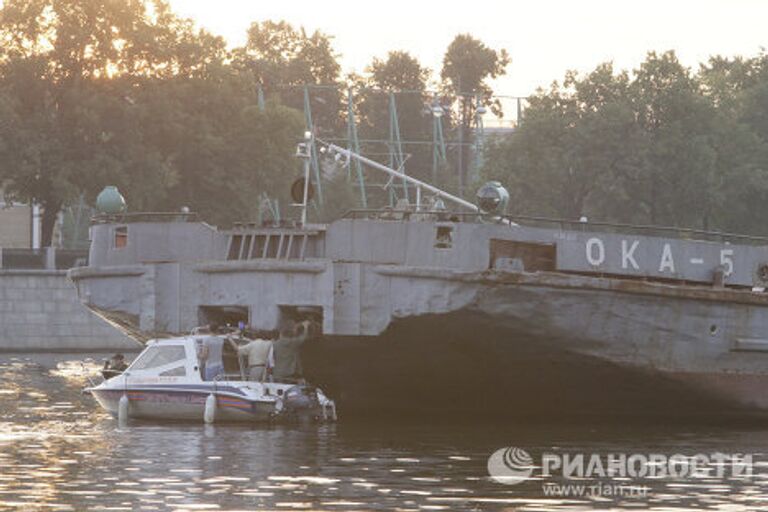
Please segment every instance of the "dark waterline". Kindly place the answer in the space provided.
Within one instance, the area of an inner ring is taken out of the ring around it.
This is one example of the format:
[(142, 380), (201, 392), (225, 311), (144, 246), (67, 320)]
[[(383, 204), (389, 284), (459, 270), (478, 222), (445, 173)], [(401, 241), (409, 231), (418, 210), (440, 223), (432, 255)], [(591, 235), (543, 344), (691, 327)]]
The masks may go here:
[[(102, 355), (0, 355), (0, 509), (33, 510), (362, 510), (586, 510), (597, 509), (716, 510), (757, 509), (768, 505), (768, 481), (766, 477), (768, 429), (754, 424), (747, 426), (646, 423), (627, 424), (554, 422), (527, 424), (512, 422), (477, 423), (470, 418), (457, 418), (453, 421), (343, 421), (331, 426), (256, 426), (134, 423), (123, 429), (80, 390), (87, 385), (82, 360), (88, 373), (94, 374)], [(573, 483), (558, 479), (533, 479), (517, 485), (503, 485), (488, 478), (487, 461), (490, 454), (505, 446), (519, 446), (535, 456), (552, 451), (593, 454), (631, 453), (688, 454), (719, 452), (753, 454), (753, 476), (684, 479), (647, 477), (641, 480), (603, 479), (601, 485), (640, 485), (647, 489), (646, 496), (614, 496), (546, 497), (542, 488), (543, 483)]]

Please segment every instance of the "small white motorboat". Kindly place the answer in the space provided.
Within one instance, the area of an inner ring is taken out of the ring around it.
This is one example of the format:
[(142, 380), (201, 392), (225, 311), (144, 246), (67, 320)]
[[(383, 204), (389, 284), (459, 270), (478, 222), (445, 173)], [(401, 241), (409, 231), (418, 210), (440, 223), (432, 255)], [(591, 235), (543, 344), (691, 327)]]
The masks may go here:
[[(259, 422), (301, 420), (336, 421), (335, 403), (319, 389), (303, 383), (272, 382), (268, 377), (258, 381), (247, 380), (243, 362), (229, 341), (233, 337), (225, 335), (194, 334), (182, 337), (152, 340), (124, 372), (86, 390), (92, 394), (103, 408), (121, 420), (127, 418), (219, 422)], [(201, 361), (199, 355), (201, 346), (212, 347)]]

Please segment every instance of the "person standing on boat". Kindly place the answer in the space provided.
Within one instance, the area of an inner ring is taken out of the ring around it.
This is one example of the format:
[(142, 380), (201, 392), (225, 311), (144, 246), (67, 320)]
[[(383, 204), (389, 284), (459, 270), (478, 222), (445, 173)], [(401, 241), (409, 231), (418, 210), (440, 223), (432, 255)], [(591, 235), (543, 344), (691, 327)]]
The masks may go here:
[(197, 339), (197, 355), (202, 379), (206, 381), (212, 381), (218, 376), (224, 374), (224, 369), (222, 357), (223, 342), (220, 338), (212, 337), (208, 337), (201, 340)]
[(273, 342), (274, 352), (274, 360), (273, 377), (276, 382), (295, 382), (300, 381), (303, 377), (303, 371), (300, 352), (301, 347), (305, 341), (309, 338), (311, 322), (308, 319), (291, 328), (285, 328), (281, 330), (280, 337)]
[(263, 381), (272, 349), (272, 342), (264, 339), (255, 339), (242, 346), (238, 346), (232, 342), (237, 350), (238, 355), (247, 357), (249, 380), (254, 381)]
[(202, 339), (198, 338), (195, 343), (196, 349), (196, 354), (198, 361), (198, 366), (200, 373), (201, 379), (205, 380), (205, 368), (208, 356), (208, 347), (204, 345)]

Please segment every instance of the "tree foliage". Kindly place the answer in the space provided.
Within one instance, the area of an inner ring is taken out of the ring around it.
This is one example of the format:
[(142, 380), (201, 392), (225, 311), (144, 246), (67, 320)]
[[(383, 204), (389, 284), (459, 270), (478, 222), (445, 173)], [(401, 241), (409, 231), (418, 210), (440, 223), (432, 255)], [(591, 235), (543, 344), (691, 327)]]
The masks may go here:
[[(8, 199), (35, 202), (43, 207), (43, 244), (50, 244), (57, 214), (67, 204), (84, 198), (90, 203), (106, 184), (118, 184), (134, 210), (164, 210), (188, 206), (219, 225), (258, 215), (264, 191), (286, 210), (288, 185), (298, 176), (300, 164), (291, 156), (311, 114), (311, 129), (318, 138), (346, 137), (347, 88), (355, 89), (354, 110), (361, 138), (381, 141), (363, 143), (363, 152), (381, 161), (391, 149), (390, 97), (395, 99), (398, 125), (409, 172), (426, 179), (432, 162), (432, 116), (423, 112), (433, 98), (426, 91), (431, 72), (405, 51), (392, 51), (384, 59), (374, 59), (363, 76), (343, 80), (331, 36), (319, 31), (309, 33), (284, 21), (262, 21), (251, 23), (244, 46), (227, 51), (223, 41), (173, 14), (165, 0), (5, 0), (0, 11), (0, 183)], [(486, 80), (502, 73), (508, 59), (505, 53), (492, 51), (470, 36), (459, 36), (446, 54), (445, 77), (447, 95), (455, 80), (490, 93)], [(348, 207), (358, 206), (359, 193), (349, 186), (358, 177), (350, 171), (327, 176), (327, 203), (313, 212), (319, 218), (328, 219)], [(389, 201), (388, 193), (371, 193), (374, 205)], [(269, 99), (264, 106), (258, 99), (261, 91)]]
[(696, 73), (681, 65), (673, 52), (650, 53), (634, 73), (616, 73), (610, 64), (603, 64), (584, 77), (570, 71), (564, 81), (532, 97), (521, 126), (513, 134), (496, 139), (489, 151), (484, 174), (511, 184), (515, 212), (556, 216), (574, 219), (584, 216), (606, 220), (768, 233), (757, 213), (766, 205), (768, 132), (762, 131), (768, 97), (760, 94), (768, 84), (764, 54), (752, 59), (714, 57)]
[[(360, 134), (365, 139), (389, 140), (392, 121), (390, 117), (390, 95), (394, 102), (401, 139), (406, 142), (402, 145), (403, 150), (409, 157), (406, 167), (410, 173), (425, 178), (429, 169), (430, 149), (426, 144), (410, 144), (406, 141), (428, 141), (431, 137), (430, 119), (424, 115), (424, 106), (430, 99), (426, 90), (431, 70), (422, 66), (416, 58), (404, 51), (391, 51), (384, 59), (374, 58), (366, 70), (366, 75), (357, 79), (356, 107), (360, 120)], [(381, 144), (370, 148), (372, 152), (382, 153), (388, 151), (389, 147)]]
[(308, 35), (303, 27), (298, 29), (284, 21), (253, 22), (248, 31), (248, 38), (245, 46), (237, 49), (235, 55), (242, 65), (249, 68), (254, 74), (258, 82), (267, 86), (317, 84), (335, 84), (339, 77), (340, 67), (331, 43), (331, 37), (319, 31)]
[(127, 149), (137, 143), (135, 132), (125, 131), (130, 123), (124, 99), (131, 86), (142, 80), (184, 76), (191, 78), (205, 76), (223, 57), (224, 42), (203, 32), (196, 32), (192, 24), (176, 18), (163, 1), (111, 0), (102, 2), (69, 0), (6, 0), (0, 12), (0, 39), (4, 40), (0, 54), (0, 88), (11, 104), (12, 143), (6, 144), (1, 172), (7, 194), (18, 199), (37, 202), (43, 206), (43, 244), (49, 245), (56, 216), (65, 201), (80, 191), (94, 192), (93, 187), (100, 182), (93, 177), (120, 174), (124, 169)]
[(105, 184), (119, 184), (135, 209), (160, 210), (186, 205), (198, 210), (209, 220), (226, 223), (254, 211), (259, 192), (270, 188), (285, 189), (297, 167), (291, 157), (297, 135), (303, 131), (299, 113), (274, 104), (262, 112), (256, 108), (253, 78), (227, 65), (224, 41), (194, 27), (192, 22), (176, 17), (163, 0), (6, 0), (0, 11), (0, 115), (0, 182), (9, 199), (36, 202), (43, 207), (43, 245), (50, 245), (56, 216), (64, 204), (84, 194), (92, 201)]
[[(248, 30), (248, 37), (245, 46), (233, 50), (234, 67), (243, 72), (251, 73), (257, 85), (284, 105), (303, 110), (305, 100), (309, 99), (314, 116), (313, 121), (317, 133), (321, 135), (340, 129), (341, 121), (340, 113), (343, 107), (340, 85), (340, 66), (337, 55), (332, 46), (332, 37), (318, 30), (308, 35), (303, 27), (297, 28), (284, 21), (253, 22)], [(309, 86), (322, 86), (305, 88)]]
[[(151, 190), (151, 200), (135, 205), (135, 209), (146, 209), (161, 204), (163, 211), (188, 206), (200, 212), (211, 222), (225, 225), (236, 219), (256, 218), (258, 213), (258, 198), (261, 192), (267, 191), (287, 205), (287, 192), (298, 165), (293, 156), (296, 140), (304, 129), (300, 113), (281, 105), (271, 104), (262, 112), (255, 103), (252, 92), (252, 82), (236, 75), (224, 74), (218, 78), (198, 79), (177, 78), (147, 83), (137, 92), (133, 108), (144, 139), (142, 157), (134, 164), (138, 168), (150, 166), (155, 169)], [(146, 185), (132, 183), (129, 173), (122, 173), (123, 184), (131, 197), (147, 197), (141, 191)]]
[(441, 77), (451, 92), (457, 95), (468, 93), (473, 94), (478, 93), (489, 97), (492, 91), (487, 79), (495, 79), (506, 73), (506, 69), (510, 62), (510, 58), (506, 50), (502, 49), (497, 51), (487, 47), (484, 43), (468, 34), (460, 34), (455, 37), (448, 47), (444, 56)]
[(449, 45), (444, 56), (441, 74), (443, 85), (447, 93), (458, 99), (455, 110), (452, 114), (455, 119), (455, 137), (458, 141), (457, 152), (457, 169), (459, 194), (464, 195), (464, 186), (470, 181), (467, 176), (468, 162), (470, 155), (468, 148), (472, 142), (472, 135), (471, 127), (480, 107), (489, 107), (498, 116), (502, 115), (501, 103), (497, 99), (493, 99), (492, 89), (488, 81), (504, 75), (511, 59), (505, 49), (493, 50), (477, 39), (468, 34), (458, 34)]
[[(490, 84), (506, 72), (510, 59), (505, 50), (494, 50), (468, 34), (457, 35), (446, 50), (440, 75), (440, 91), (429, 91), (431, 72), (406, 51), (394, 51), (372, 61), (362, 75), (342, 79), (332, 37), (319, 31), (311, 33), (282, 21), (253, 22), (243, 47), (227, 50), (223, 41), (175, 15), (164, 0), (5, 0), (0, 11), (0, 184), (9, 199), (36, 202), (44, 208), (44, 243), (50, 243), (55, 217), (63, 206), (84, 196), (91, 203), (105, 184), (118, 184), (135, 210), (166, 210), (188, 206), (219, 225), (258, 215), (264, 191), (286, 210), (288, 186), (299, 174), (300, 164), (292, 155), (307, 121), (303, 112), (308, 101), (316, 137), (346, 139), (347, 89), (354, 89), (354, 111), (364, 154), (385, 162), (391, 150), (390, 98), (394, 98), (408, 173), (428, 180), (432, 166), (433, 100), (447, 109), (441, 123), (449, 140), (448, 157), (453, 172), (439, 175), (442, 186), (460, 190), (469, 183), (467, 172), (478, 106), (500, 112)], [(682, 66), (673, 52), (651, 53), (636, 70), (618, 72), (605, 63), (584, 76), (569, 71), (562, 82), (531, 96), (523, 123), (510, 135), (498, 135), (488, 145), (483, 174), (509, 184), (516, 213), (688, 226), (768, 234), (760, 217), (768, 201), (768, 57), (764, 52), (750, 58), (714, 56), (695, 71)], [(357, 203), (359, 195), (349, 184), (357, 178), (352, 171), (327, 174), (327, 204), (313, 213), (326, 221)], [(267, 94), (266, 106), (256, 101), (259, 88)]]

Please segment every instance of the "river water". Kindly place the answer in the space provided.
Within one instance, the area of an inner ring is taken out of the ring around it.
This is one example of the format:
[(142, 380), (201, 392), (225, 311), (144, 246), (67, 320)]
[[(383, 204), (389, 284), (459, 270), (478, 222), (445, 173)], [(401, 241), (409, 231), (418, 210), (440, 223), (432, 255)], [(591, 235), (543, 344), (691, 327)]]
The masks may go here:
[[(0, 510), (366, 510), (581, 510), (604, 509), (701, 510), (768, 510), (768, 424), (736, 427), (683, 425), (549, 424), (484, 423), (458, 417), (455, 422), (344, 421), (330, 426), (244, 426), (132, 423), (122, 429), (81, 390), (87, 383), (85, 372), (96, 373), (101, 355), (0, 355)], [(632, 474), (618, 472), (607, 478), (561, 474), (553, 469), (549, 476), (542, 476), (541, 459), (546, 453), (579, 455), (604, 460), (610, 454), (633, 454), (649, 464)], [(497, 450), (509, 446), (523, 448), (538, 463), (531, 477), (514, 486), (489, 478), (488, 457)], [(727, 464), (720, 459), (707, 459), (704, 473), (689, 475), (654, 473), (647, 468), (660, 465), (657, 457), (711, 455), (716, 453), (750, 455), (749, 472), (721, 471)]]

